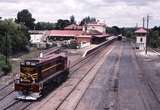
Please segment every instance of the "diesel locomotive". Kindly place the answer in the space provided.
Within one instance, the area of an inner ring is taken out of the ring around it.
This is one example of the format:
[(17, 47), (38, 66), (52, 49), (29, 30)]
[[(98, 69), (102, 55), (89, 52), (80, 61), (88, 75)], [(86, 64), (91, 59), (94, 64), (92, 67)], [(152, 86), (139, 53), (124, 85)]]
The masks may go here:
[(43, 94), (44, 96), (45, 91), (52, 86), (53, 86), (58, 83), (60, 83), (67, 79), (69, 72), (68, 61), (66, 56), (65, 55), (65, 54), (60, 53), (58, 54), (48, 54), (43, 57), (30, 60), (25, 60), (25, 61), (20, 63), (20, 74), (19, 72), (18, 77), (15, 81), (14, 85), (17, 99), (32, 100), (36, 100), (42, 96)]

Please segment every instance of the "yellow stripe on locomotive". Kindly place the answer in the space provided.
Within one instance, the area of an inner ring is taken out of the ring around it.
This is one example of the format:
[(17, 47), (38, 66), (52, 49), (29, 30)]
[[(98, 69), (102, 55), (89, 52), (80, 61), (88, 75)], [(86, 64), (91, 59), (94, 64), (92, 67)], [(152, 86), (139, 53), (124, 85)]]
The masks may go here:
[[(22, 73), (21, 71), (20, 76), (20, 77), (22, 81), (27, 80), (27, 83), (29, 81), (30, 82), (37, 80), (38, 80), (38, 73), (31, 74), (29, 73)], [(32, 80), (33, 81), (31, 81), (31, 80)]]

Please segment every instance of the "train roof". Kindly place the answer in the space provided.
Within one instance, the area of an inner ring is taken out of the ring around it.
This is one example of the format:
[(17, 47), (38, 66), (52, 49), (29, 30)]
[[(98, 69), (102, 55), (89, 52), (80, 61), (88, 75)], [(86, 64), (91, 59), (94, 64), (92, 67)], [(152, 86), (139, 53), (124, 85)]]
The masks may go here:
[(40, 57), (37, 59), (41, 62), (40, 63), (53, 59), (61, 56), (62, 57), (66, 57), (65, 53), (60, 53), (58, 54), (54, 54), (46, 55), (42, 57)]
[(43, 57), (33, 58), (35, 59), (26, 60), (20, 64), (22, 65), (26, 64), (27, 65), (32, 65), (32, 66), (43, 63), (47, 61), (55, 59), (59, 57), (67, 57), (65, 53), (58, 53), (60, 54), (56, 54), (44, 55)]

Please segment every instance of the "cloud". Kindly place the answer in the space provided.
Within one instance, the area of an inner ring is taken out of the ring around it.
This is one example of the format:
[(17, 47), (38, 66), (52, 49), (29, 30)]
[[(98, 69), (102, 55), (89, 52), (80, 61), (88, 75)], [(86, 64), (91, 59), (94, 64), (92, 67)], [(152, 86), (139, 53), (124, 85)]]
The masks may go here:
[(16, 0), (0, 0), (0, 3), (4, 3), (2, 2), (9, 3), (13, 3), (18, 1)]
[(151, 0), (99, 0), (0, 0), (0, 9), (1, 11), (0, 16), (4, 18), (11, 18), (9, 17), (15, 18), (17, 13), (23, 9), (28, 9), (32, 14), (34, 18), (38, 21), (45, 21), (56, 22), (56, 20), (60, 18), (64, 19), (68, 19), (71, 15), (74, 15), (78, 21), (85, 17), (86, 16), (91, 16), (99, 18), (105, 20), (107, 25), (111, 26), (115, 25), (122, 26), (135, 26), (138, 22), (141, 26), (142, 17), (147, 15), (148, 13), (152, 16), (151, 20), (152, 26), (156, 25), (160, 25), (160, 12), (158, 11), (160, 8), (160, 3), (158, 0), (154, 0), (154, 2)]

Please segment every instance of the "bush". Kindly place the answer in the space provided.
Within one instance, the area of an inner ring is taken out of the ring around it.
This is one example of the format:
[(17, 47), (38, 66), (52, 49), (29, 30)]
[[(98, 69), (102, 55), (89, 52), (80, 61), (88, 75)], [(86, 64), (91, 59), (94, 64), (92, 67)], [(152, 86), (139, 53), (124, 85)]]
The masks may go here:
[(77, 49), (77, 44), (75, 43), (71, 43), (69, 46), (70, 49)]
[(2, 67), (2, 65), (6, 64), (5, 60), (5, 56), (1, 55), (0, 56), (0, 67)]
[(7, 65), (5, 61), (5, 56), (1, 55), (0, 56), (0, 69), (6, 74), (10, 72), (11, 70), (12, 69), (10, 63), (9, 65), (9, 61)]
[(77, 49), (78, 44), (77, 43), (76, 41), (72, 40), (70, 44), (69, 43), (69, 48), (73, 49)]
[(2, 65), (1, 68), (4, 73), (7, 74), (10, 72), (11, 72), (12, 68), (11, 70), (11, 65), (9, 64), (4, 64), (6, 65)]

